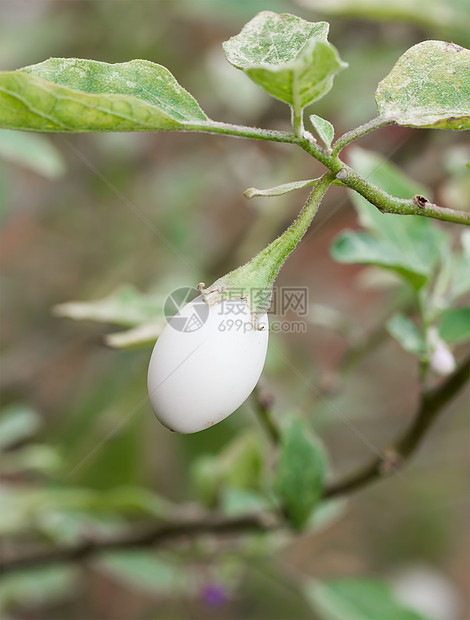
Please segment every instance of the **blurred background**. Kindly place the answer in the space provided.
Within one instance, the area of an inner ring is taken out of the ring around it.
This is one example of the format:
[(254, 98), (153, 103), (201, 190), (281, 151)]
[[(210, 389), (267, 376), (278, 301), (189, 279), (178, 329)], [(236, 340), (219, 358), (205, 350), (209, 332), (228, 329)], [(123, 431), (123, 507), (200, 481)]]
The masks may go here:
[[(247, 260), (286, 227), (304, 203), (304, 191), (277, 198), (245, 200), (243, 190), (319, 176), (322, 166), (294, 147), (214, 136), (183, 134), (28, 135), (0, 133), (2, 392), (2, 511), (0, 531), (4, 551), (27, 549), (30, 542), (66, 543), (111, 531), (123, 524), (159, 516), (168, 503), (210, 502), (204, 495), (204, 467), (248, 428), (264, 451), (268, 446), (249, 399), (239, 412), (210, 430), (191, 436), (172, 435), (155, 420), (146, 398), (146, 369), (151, 349), (147, 346), (112, 345), (112, 335), (151, 318), (153, 308), (175, 288), (211, 281)], [(295, 619), (316, 617), (297, 586), (305, 578), (373, 577), (387, 581), (403, 601), (439, 620), (468, 619), (469, 504), (468, 399), (463, 394), (448, 407), (403, 475), (381, 481), (334, 505), (322, 526), (303, 535), (217, 540), (207, 537), (154, 552), (118, 554), (71, 566), (43, 567), (5, 577), (0, 596), (4, 618), (33, 619), (121, 620), (198, 618)], [(374, 89), (404, 51), (425, 38), (443, 39), (469, 47), (467, 0), (388, 0), (298, 0), (0, 0), (0, 70), (14, 69), (53, 57), (79, 57), (117, 63), (140, 57), (166, 66), (214, 120), (288, 130), (289, 112), (227, 63), (220, 46), (260, 10), (294, 13), (311, 21), (330, 21), (330, 39), (350, 67), (337, 76), (332, 91), (309, 110), (332, 121), (338, 135), (375, 116)], [(335, 263), (328, 250), (332, 240), (344, 227), (359, 227), (353, 206), (343, 188), (331, 188), (307, 237), (280, 273), (278, 285), (308, 287), (312, 310), (307, 334), (273, 334), (261, 388), (273, 401), (273, 412), (279, 423), (294, 413), (308, 420), (327, 445), (332, 472), (339, 475), (370, 459), (370, 448), (336, 415), (329, 404), (352, 422), (373, 446), (382, 447), (407, 423), (415, 408), (419, 388), (417, 361), (384, 333), (383, 324), (395, 308), (409, 304), (407, 293), (370, 269)], [(362, 140), (361, 144), (400, 166), (442, 205), (465, 209), (470, 203), (467, 137), (453, 132), (387, 127)], [(233, 485), (224, 496), (226, 511), (243, 510), (253, 498)], [(69, 301), (91, 302), (106, 299), (97, 304), (63, 307)], [(326, 396), (322, 399), (299, 376), (299, 372)], [(442, 226), (457, 238), (458, 226)]]

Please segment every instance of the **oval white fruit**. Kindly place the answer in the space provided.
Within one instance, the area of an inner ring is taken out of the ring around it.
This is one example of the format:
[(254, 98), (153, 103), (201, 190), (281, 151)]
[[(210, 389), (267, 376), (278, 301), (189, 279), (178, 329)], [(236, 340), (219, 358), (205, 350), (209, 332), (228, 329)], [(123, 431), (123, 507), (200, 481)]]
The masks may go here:
[(237, 409), (245, 401), (256, 385), (263, 369), (267, 350), (269, 332), (267, 315), (263, 316), (254, 327), (249, 309), (243, 300), (225, 300), (210, 307), (200, 296), (188, 304), (171, 319), (156, 342), (150, 361), (148, 373), (148, 388), (151, 405), (159, 421), (170, 429), (182, 433), (195, 433), (218, 423)]

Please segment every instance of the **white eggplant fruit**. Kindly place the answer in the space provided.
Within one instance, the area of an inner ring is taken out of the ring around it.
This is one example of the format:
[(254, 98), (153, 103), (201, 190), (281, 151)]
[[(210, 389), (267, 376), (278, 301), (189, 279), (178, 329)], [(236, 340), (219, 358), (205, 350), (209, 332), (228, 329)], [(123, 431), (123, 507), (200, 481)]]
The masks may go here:
[[(179, 311), (169, 322), (156, 342), (149, 364), (148, 377), (148, 388), (150, 401), (156, 416), (162, 424), (172, 430), (186, 434), (198, 432), (220, 422), (240, 407), (254, 389), (262, 372), (267, 352), (269, 332), (267, 314), (262, 315), (255, 324), (247, 304), (242, 300), (226, 300), (210, 305), (204, 300), (203, 296), (199, 296)], [(203, 308), (205, 316), (201, 322), (201, 304), (206, 304)]]

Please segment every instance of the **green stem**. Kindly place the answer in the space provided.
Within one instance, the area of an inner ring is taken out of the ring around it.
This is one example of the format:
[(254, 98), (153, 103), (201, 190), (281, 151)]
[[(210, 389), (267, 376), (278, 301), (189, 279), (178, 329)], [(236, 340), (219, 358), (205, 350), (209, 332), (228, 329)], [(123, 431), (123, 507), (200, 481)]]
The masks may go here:
[(219, 122), (210, 120), (197, 123), (186, 124), (184, 131), (195, 131), (204, 133), (225, 135), (229, 136), (238, 137), (293, 144), (297, 142), (296, 136), (289, 132), (263, 129), (255, 127), (251, 127)]
[(281, 434), (272, 416), (272, 397), (262, 394), (258, 386), (253, 393), (253, 398), (255, 406), (255, 412), (260, 422), (273, 444), (278, 445), (281, 439)]
[(291, 107), (292, 119), (292, 124), (294, 135), (299, 138), (303, 138), (304, 133), (303, 118), (303, 108), (299, 99), (300, 94), (297, 85), (297, 78), (294, 74), (293, 94), (294, 93), (293, 103)]
[(358, 127), (344, 134), (333, 143), (332, 148), (332, 155), (338, 155), (341, 150), (347, 145), (353, 141), (385, 125), (391, 124), (392, 122), (382, 117), (377, 117)]
[(305, 205), (297, 217), (285, 232), (266, 247), (247, 263), (219, 279), (206, 289), (200, 289), (210, 303), (216, 303), (226, 296), (233, 295), (233, 291), (240, 291), (240, 296), (246, 298), (254, 316), (258, 317), (268, 310), (270, 302), (274, 281), (283, 265), (304, 235), (316, 213), (325, 192), (334, 179), (334, 175), (328, 171), (314, 185)]
[(304, 129), (303, 122), (303, 113), (302, 109), (298, 110), (294, 105), (291, 109), (292, 111), (292, 124), (295, 136), (299, 138), (303, 136)]
[(443, 382), (433, 389), (422, 392), (417, 412), (407, 428), (396, 439), (378, 458), (374, 458), (369, 464), (344, 478), (330, 484), (324, 491), (323, 497), (328, 498), (357, 490), (376, 480), (400, 470), (403, 465), (414, 453), (439, 415), (453, 398), (458, 394), (467, 383), (470, 369), (470, 357), (467, 357), (453, 373)]
[(313, 188), (304, 206), (298, 216), (285, 232), (257, 255), (253, 260), (253, 264), (255, 264), (261, 269), (268, 267), (272, 274), (272, 282), (274, 280), (285, 261), (303, 237), (315, 215), (325, 192), (334, 179), (334, 176), (330, 173), (325, 173), (317, 182)]
[(401, 199), (390, 195), (386, 192), (378, 187), (370, 183), (350, 167), (344, 164), (342, 169), (335, 177), (349, 188), (353, 189), (363, 196), (381, 211), (385, 213), (391, 213), (405, 215), (418, 215), (444, 221), (463, 224), (470, 225), (470, 213), (459, 211), (453, 209), (441, 207), (430, 202), (423, 196), (418, 195), (408, 199)]
[(337, 140), (332, 153), (328, 153), (317, 144), (311, 142), (303, 136), (298, 136), (288, 132), (268, 130), (257, 128), (234, 125), (212, 121), (207, 121), (195, 124), (186, 125), (186, 130), (218, 134), (291, 144), (296, 144), (324, 165), (332, 173), (336, 176), (336, 181), (362, 195), (382, 212), (406, 215), (418, 215), (448, 222), (470, 225), (470, 213), (442, 207), (432, 203), (422, 196), (415, 196), (409, 199), (403, 199), (392, 196), (383, 190), (373, 185), (344, 163), (338, 156), (339, 151), (347, 144), (353, 140), (379, 127), (390, 123), (379, 117), (358, 128), (345, 134)]

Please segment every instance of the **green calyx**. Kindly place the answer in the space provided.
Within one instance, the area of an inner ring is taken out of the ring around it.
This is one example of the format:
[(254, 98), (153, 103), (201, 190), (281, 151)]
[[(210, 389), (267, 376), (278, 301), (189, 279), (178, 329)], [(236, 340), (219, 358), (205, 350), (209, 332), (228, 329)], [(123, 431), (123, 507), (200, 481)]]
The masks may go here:
[(209, 304), (213, 305), (223, 300), (244, 299), (250, 309), (255, 325), (261, 316), (269, 309), (275, 280), (284, 263), (303, 237), (313, 218), (327, 189), (334, 179), (334, 174), (327, 173), (316, 181), (305, 205), (297, 217), (287, 230), (248, 262), (218, 279), (206, 289), (203, 283), (199, 284), (198, 289)]

